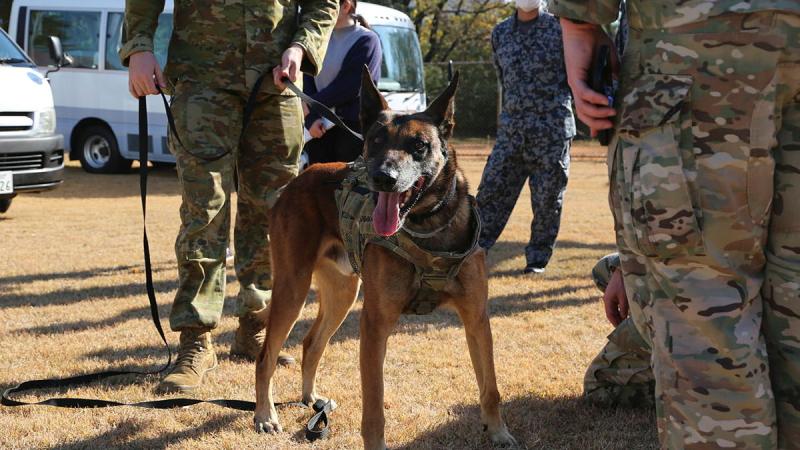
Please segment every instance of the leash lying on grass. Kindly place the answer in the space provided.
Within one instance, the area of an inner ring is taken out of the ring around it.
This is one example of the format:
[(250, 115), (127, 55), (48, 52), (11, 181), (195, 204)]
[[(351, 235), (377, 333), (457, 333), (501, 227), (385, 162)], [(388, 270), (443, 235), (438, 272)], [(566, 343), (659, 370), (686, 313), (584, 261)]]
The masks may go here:
[[(242, 411), (255, 411), (255, 402), (231, 399), (220, 399), (206, 400), (187, 398), (175, 398), (128, 403), (107, 400), (86, 398), (56, 397), (36, 402), (28, 402), (12, 399), (13, 395), (42, 389), (74, 387), (88, 385), (95, 382), (120, 375), (157, 375), (166, 371), (172, 364), (172, 354), (160, 321), (153, 283), (149, 244), (146, 227), (146, 213), (148, 162), (149, 142), (146, 97), (139, 97), (139, 158), (140, 192), (143, 220), (143, 248), (145, 268), (146, 288), (153, 323), (167, 351), (168, 360), (161, 368), (151, 371), (130, 371), (112, 370), (69, 377), (26, 381), (4, 391), (0, 400), (0, 404), (10, 407), (32, 405), (41, 405), (68, 408), (102, 408), (128, 406), (155, 409), (165, 409), (182, 408), (204, 403)], [(328, 416), (336, 406), (335, 402), (319, 400), (311, 406), (315, 413), (306, 425), (305, 436), (307, 440), (312, 441), (327, 437), (330, 433)], [(289, 89), (305, 101), (311, 109), (340, 126), (358, 138), (363, 140), (361, 135), (348, 128), (329, 108), (304, 94), (290, 80), (284, 80)], [(264, 79), (264, 74), (256, 82), (250, 94), (243, 113), (242, 135), (245, 130), (255, 106), (257, 95)], [(177, 133), (171, 109), (165, 95), (159, 87), (159, 93), (164, 103), (170, 130), (180, 145), (183, 146)], [(209, 161), (217, 160), (225, 156), (227, 152), (209, 157), (195, 154), (184, 148), (190, 155)], [(299, 402), (280, 402), (275, 407), (296, 406), (306, 408), (306, 404)]]

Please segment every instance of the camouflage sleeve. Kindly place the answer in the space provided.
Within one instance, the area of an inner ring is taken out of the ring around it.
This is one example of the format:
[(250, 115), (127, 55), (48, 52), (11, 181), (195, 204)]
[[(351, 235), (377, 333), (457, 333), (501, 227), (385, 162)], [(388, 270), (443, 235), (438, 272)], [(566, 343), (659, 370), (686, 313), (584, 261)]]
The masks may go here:
[(620, 260), (618, 252), (606, 256), (599, 260), (592, 270), (592, 278), (595, 284), (601, 292), (605, 292), (606, 289), (611, 278), (612, 273), (620, 267)]
[(125, 15), (123, 28), (122, 43), (119, 53), (123, 65), (127, 67), (129, 58), (132, 54), (144, 51), (153, 51), (153, 37), (157, 27), (159, 14), (164, 10), (164, 0), (126, 0)]
[(615, 21), (618, 17), (620, 0), (551, 0), (548, 9), (555, 15), (561, 17), (580, 20), (600, 25), (609, 24)]
[(303, 48), (305, 56), (301, 65), (301, 71), (315, 76), (319, 74), (327, 47), (329, 38), (335, 24), (338, 12), (338, 0), (300, 0), (301, 13), (298, 30), (295, 34), (292, 42)]

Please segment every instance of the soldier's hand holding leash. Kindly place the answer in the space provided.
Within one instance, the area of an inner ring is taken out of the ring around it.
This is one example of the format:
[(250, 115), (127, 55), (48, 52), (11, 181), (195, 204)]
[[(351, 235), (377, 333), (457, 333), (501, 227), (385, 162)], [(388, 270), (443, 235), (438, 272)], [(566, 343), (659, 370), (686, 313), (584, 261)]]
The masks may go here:
[(158, 94), (155, 83), (162, 87), (166, 87), (166, 80), (160, 67), (153, 53), (149, 51), (143, 51), (132, 54), (129, 60), (129, 91), (134, 98), (137, 98), (148, 95), (154, 95)]
[[(561, 18), (565, 65), (569, 85), (573, 93), (578, 118), (584, 123), (590, 127), (592, 137), (596, 136), (598, 131), (614, 127), (611, 118), (617, 113), (608, 103), (607, 96), (589, 88), (589, 74), (594, 51), (602, 44), (608, 45), (611, 49), (615, 48), (610, 39), (600, 27), (593, 24), (576, 22), (565, 18)], [(618, 71), (618, 58), (615, 51), (611, 51), (613, 73)]]
[(293, 44), (283, 53), (280, 65), (273, 68), (273, 77), (275, 85), (281, 90), (285, 90), (286, 86), (282, 81), (283, 78), (287, 78), (293, 82), (297, 82), (300, 72), (300, 68), (303, 56), (304, 56), (304, 50), (299, 44)]

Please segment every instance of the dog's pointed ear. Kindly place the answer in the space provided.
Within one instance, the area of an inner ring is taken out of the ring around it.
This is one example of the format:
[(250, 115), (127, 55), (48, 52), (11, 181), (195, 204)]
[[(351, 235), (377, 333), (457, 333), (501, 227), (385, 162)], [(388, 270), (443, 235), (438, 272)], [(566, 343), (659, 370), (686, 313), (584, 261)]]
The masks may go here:
[(360, 120), (362, 129), (362, 133), (366, 133), (369, 128), (375, 123), (379, 114), (383, 111), (389, 109), (388, 104), (378, 90), (372, 80), (368, 67), (364, 65), (362, 72), (361, 88), (360, 95)]
[(434, 122), (440, 128), (442, 135), (445, 139), (449, 138), (452, 134), (453, 129), (455, 125), (454, 116), (454, 110), (455, 94), (457, 89), (459, 78), (459, 72), (455, 71), (452, 79), (447, 87), (429, 106), (425, 112)]

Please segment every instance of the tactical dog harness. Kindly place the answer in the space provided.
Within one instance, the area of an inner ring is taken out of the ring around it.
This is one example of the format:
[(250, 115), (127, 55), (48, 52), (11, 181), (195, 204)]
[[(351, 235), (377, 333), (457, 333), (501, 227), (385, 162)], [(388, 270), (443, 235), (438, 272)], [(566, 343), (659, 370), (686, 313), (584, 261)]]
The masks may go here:
[(431, 313), (441, 302), (443, 292), (450, 281), (454, 280), (466, 258), (477, 251), (481, 225), (473, 197), (469, 196), (472, 226), (472, 237), (470, 247), (465, 252), (438, 252), (425, 249), (417, 244), (409, 233), (403, 227), (393, 236), (386, 237), (378, 235), (374, 230), (372, 220), (372, 213), (375, 207), (373, 192), (368, 188), (366, 164), (361, 158), (350, 164), (350, 172), (335, 192), (336, 203), (339, 213), (339, 223), (340, 231), (353, 271), (360, 276), (364, 252), (368, 244), (380, 245), (412, 264), (415, 268), (414, 295), (402, 313), (422, 315)]

